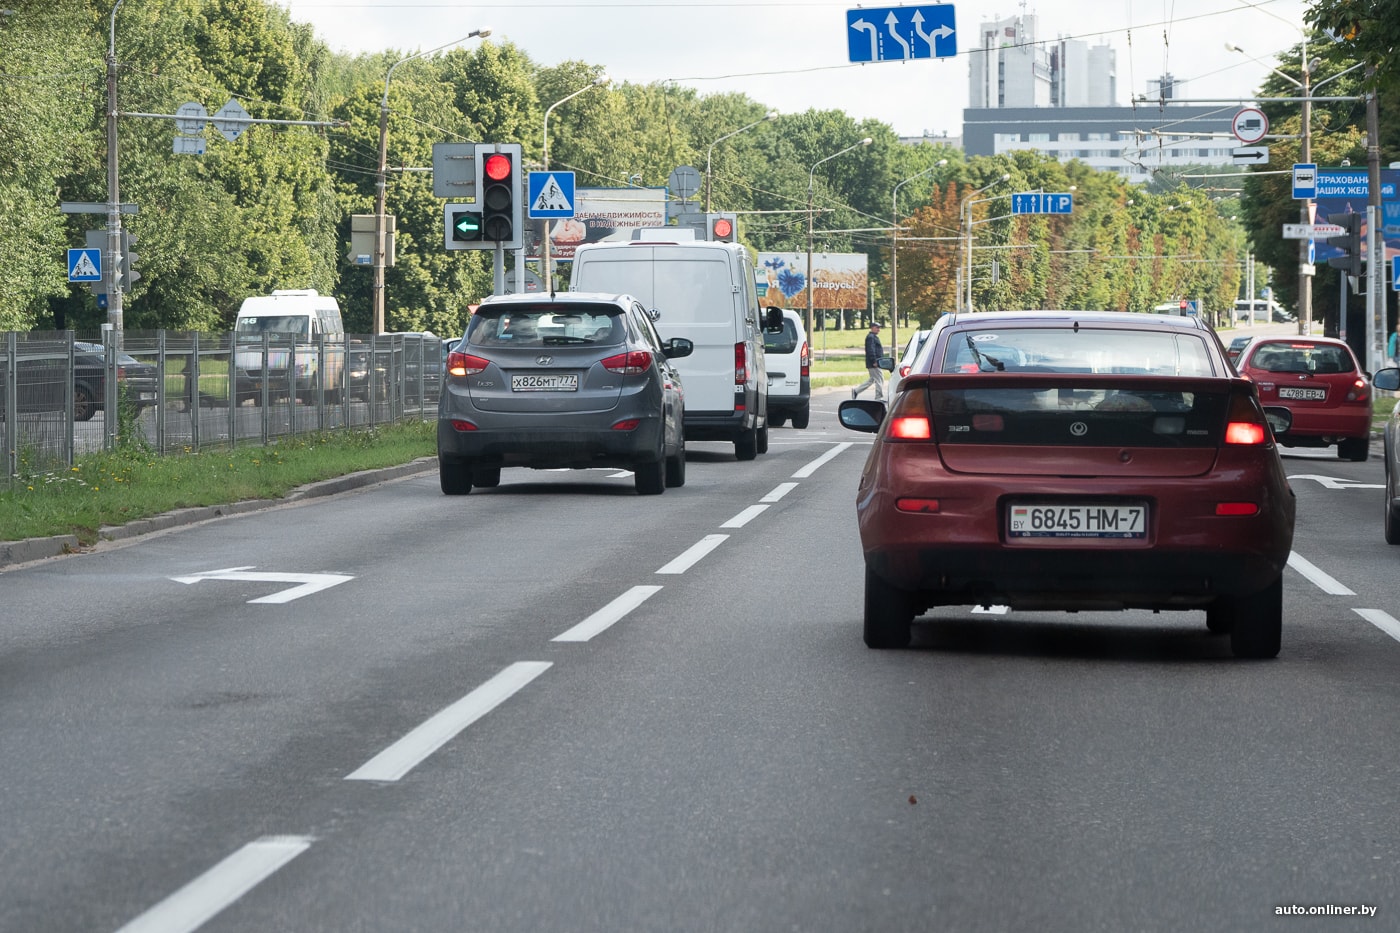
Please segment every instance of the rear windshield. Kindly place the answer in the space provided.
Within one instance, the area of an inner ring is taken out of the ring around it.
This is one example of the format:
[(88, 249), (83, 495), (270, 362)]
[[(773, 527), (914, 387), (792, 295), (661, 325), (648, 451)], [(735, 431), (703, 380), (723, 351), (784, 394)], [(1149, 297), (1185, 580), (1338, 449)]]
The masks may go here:
[(310, 318), (306, 315), (263, 315), (261, 316), (240, 316), (236, 319), (235, 332), (241, 334), (260, 334), (264, 333), (287, 334), (310, 339)]
[(931, 390), (928, 397), (939, 443), (1073, 446), (1190, 447), (1217, 446), (1228, 400), (1228, 393), (1143, 389), (1096, 387), (945, 389)]
[(1313, 374), (1350, 373), (1355, 369), (1351, 356), (1345, 348), (1333, 345), (1320, 345), (1304, 341), (1293, 341), (1286, 343), (1264, 343), (1253, 351), (1247, 365), (1256, 369), (1276, 373), (1309, 373)]
[(765, 331), (764, 336), (765, 350), (770, 353), (781, 354), (790, 354), (798, 351), (798, 336), (796, 328), (793, 322), (785, 318), (783, 322), (783, 329), (779, 331)]
[(1213, 375), (1211, 360), (1203, 335), (1146, 330), (1097, 329), (1090, 327), (1049, 327), (955, 332), (950, 335), (941, 370), (946, 373), (965, 372), (1011, 372), (1141, 374), (1187, 376)]
[(466, 344), (479, 347), (533, 347), (579, 345), (616, 345), (624, 342), (625, 334), (621, 308), (615, 305), (571, 302), (567, 304), (512, 305), (498, 309), (483, 306), (472, 318), (466, 336)]

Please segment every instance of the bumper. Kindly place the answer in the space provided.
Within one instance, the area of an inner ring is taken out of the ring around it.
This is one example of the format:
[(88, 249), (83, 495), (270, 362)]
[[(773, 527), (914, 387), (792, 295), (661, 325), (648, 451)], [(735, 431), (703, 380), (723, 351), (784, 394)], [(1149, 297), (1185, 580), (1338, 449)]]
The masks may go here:
[(800, 386), (770, 385), (767, 401), (767, 409), (770, 414), (796, 412), (805, 410), (810, 407), (810, 377), (801, 377)]
[(684, 435), (687, 440), (709, 440), (732, 441), (756, 425), (755, 413), (751, 409), (740, 411), (686, 411), (684, 419)]
[(521, 425), (504, 428), (480, 427), (476, 430), (458, 430), (448, 417), (438, 420), (438, 454), (442, 458), (466, 461), (478, 467), (519, 466), (547, 469), (602, 467), (629, 468), (636, 463), (653, 460), (662, 446), (662, 424), (659, 417), (648, 418), (631, 431), (612, 430), (618, 416), (610, 414), (603, 419), (571, 419), (574, 423), (566, 425), (550, 424), (546, 418), (534, 424), (523, 418)]

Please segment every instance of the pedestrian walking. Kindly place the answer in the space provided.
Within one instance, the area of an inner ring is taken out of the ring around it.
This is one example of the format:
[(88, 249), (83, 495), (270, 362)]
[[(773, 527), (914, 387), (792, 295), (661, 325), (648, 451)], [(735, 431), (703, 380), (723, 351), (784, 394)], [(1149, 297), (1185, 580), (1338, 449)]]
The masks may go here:
[(865, 339), (865, 362), (868, 373), (867, 381), (851, 389), (851, 398), (856, 398), (864, 389), (873, 386), (875, 390), (875, 399), (884, 400), (884, 380), (883, 373), (879, 367), (880, 358), (884, 355), (882, 345), (879, 336), (881, 326), (877, 323), (872, 323)]
[(1392, 366), (1400, 366), (1400, 320), (1398, 320), (1395, 328), (1388, 337), (1387, 349), (1386, 354)]

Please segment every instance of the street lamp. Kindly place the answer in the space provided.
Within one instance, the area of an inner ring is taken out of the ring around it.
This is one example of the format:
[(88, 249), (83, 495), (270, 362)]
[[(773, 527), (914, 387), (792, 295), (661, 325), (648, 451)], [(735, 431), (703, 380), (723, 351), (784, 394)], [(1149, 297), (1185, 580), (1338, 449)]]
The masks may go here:
[(711, 210), (711, 160), (713, 149), (717, 144), (766, 122), (774, 120), (779, 116), (778, 111), (769, 111), (763, 118), (725, 135), (711, 143), (707, 151), (705, 179), (705, 211), (707, 215)]
[(475, 37), (485, 37), (490, 35), (492, 29), (484, 27), (473, 31), (466, 36), (427, 51), (414, 53), (395, 62), (387, 71), (380, 107), (375, 218), (375, 239), (373, 293), (373, 319), (372, 332), (376, 335), (383, 333), (385, 326), (385, 312), (386, 216), (386, 189), (388, 118), (389, 111), (388, 100), (389, 83), (395, 70), (406, 62), (432, 54)]
[[(600, 74), (584, 87), (551, 104), (544, 112), (543, 128), (542, 167), (547, 173), (549, 166), (549, 152), (548, 123), (550, 114), (554, 108), (595, 87), (606, 85), (611, 81), (607, 74)], [(549, 233), (549, 219), (544, 219), (541, 223), (541, 246), (542, 252), (541, 265), (543, 288), (546, 293), (552, 294), (551, 255), (551, 243)]]
[(810, 341), (814, 334), (814, 303), (815, 279), (812, 256), (813, 250), (813, 212), (814, 178), (815, 169), (824, 163), (860, 147), (870, 145), (873, 141), (873, 137), (866, 137), (859, 141), (814, 163), (809, 172), (809, 183), (807, 195), (807, 217), (808, 221), (806, 266), (807, 288), (806, 328)]
[(971, 200), (973, 196), (1010, 179), (1010, 174), (1006, 173), (984, 186), (976, 189), (964, 196), (960, 203), (960, 217), (964, 231), (965, 276), (966, 280), (966, 310), (970, 312), (973, 308), (972, 299), (972, 220), (970, 208), (972, 204), (979, 203), (983, 200), (996, 200), (994, 198)]
[(897, 193), (902, 186), (947, 165), (948, 159), (940, 159), (933, 165), (901, 181), (894, 186), (892, 197), (892, 237), (891, 260), (891, 346), (898, 348), (897, 263), (897, 246), (899, 227), (897, 204)]

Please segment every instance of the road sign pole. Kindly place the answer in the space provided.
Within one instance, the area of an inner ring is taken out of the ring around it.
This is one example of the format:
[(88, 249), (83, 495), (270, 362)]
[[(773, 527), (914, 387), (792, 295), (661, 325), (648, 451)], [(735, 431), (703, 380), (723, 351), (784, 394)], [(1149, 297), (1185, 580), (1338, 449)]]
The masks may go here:
[(115, 18), (123, 0), (117, 0), (112, 9), (108, 53), (106, 57), (107, 75), (107, 153), (108, 221), (106, 254), (103, 262), (104, 280), (108, 287), (107, 321), (112, 332), (114, 345), (120, 350), (122, 343), (124, 304), (120, 279), (121, 205), (119, 186), (118, 140), (117, 63), (115, 49)]

